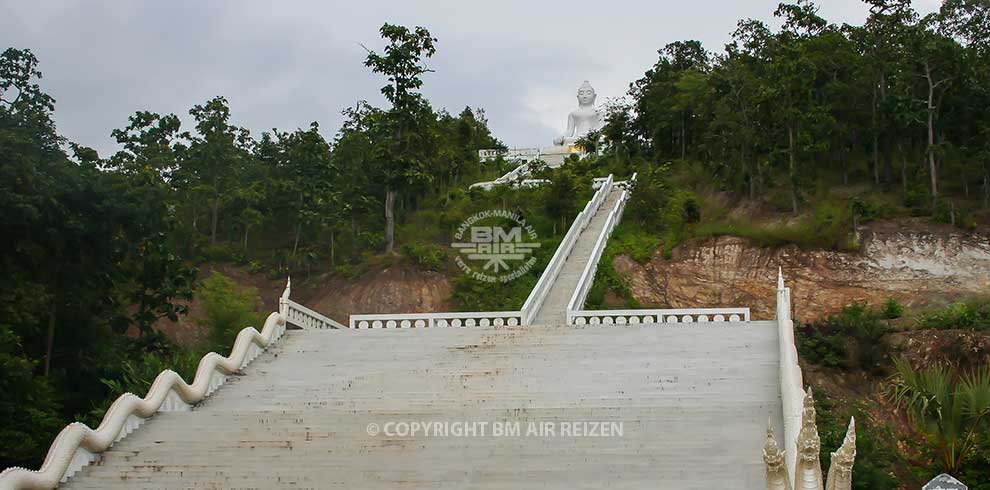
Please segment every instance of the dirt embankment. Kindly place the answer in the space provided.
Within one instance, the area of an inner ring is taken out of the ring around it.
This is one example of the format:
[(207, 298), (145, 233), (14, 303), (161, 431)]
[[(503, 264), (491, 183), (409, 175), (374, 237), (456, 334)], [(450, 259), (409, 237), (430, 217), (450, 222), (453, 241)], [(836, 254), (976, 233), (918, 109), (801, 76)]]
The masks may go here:
[[(363, 313), (384, 313), (450, 311), (450, 306), (447, 302), (452, 289), (451, 279), (440, 273), (428, 271), (420, 271), (408, 266), (397, 265), (371, 270), (355, 278), (316, 276), (312, 278), (293, 277), (291, 297), (298, 302), (346, 325), (350, 314)], [(270, 279), (262, 275), (252, 274), (244, 267), (226, 263), (218, 264), (207, 264), (200, 266), (199, 279), (207, 278), (215, 271), (231, 278), (240, 285), (256, 288), (261, 301), (260, 310), (265, 314), (278, 310), (278, 300), (286, 285), (285, 278)], [(155, 327), (181, 345), (192, 345), (206, 339), (207, 331), (202, 325), (203, 309), (198, 297), (194, 297), (192, 301), (187, 303), (189, 315), (181, 316), (177, 322), (160, 320)]]
[(750, 306), (756, 319), (773, 318), (777, 268), (782, 266), (787, 284), (791, 288), (796, 317), (805, 320), (813, 320), (832, 313), (854, 301), (867, 301), (876, 305), (891, 297), (910, 308), (943, 303), (961, 296), (990, 294), (990, 239), (985, 235), (960, 233), (946, 227), (918, 224), (901, 226), (890, 223), (874, 223), (861, 230), (862, 250), (855, 253), (801, 250), (795, 245), (775, 249), (757, 246), (744, 238), (722, 237), (687, 243), (676, 248), (668, 261), (658, 251), (646, 264), (639, 264), (627, 256), (617, 256), (613, 261), (617, 272), (630, 280), (633, 296), (644, 305), (680, 308), (726, 306)]
[[(990, 294), (990, 239), (985, 235), (959, 233), (949, 228), (920, 223), (904, 227), (889, 223), (874, 223), (862, 230), (863, 249), (856, 253), (802, 250), (795, 246), (768, 249), (736, 237), (725, 237), (687, 243), (675, 249), (671, 260), (664, 259), (659, 251), (644, 265), (626, 256), (615, 257), (614, 266), (619, 274), (630, 279), (633, 296), (645, 306), (678, 307), (750, 306), (756, 319), (773, 319), (777, 266), (781, 266), (792, 292), (797, 319), (813, 320), (832, 313), (855, 300), (879, 304), (891, 297), (911, 308), (942, 303), (967, 295)], [(292, 299), (346, 324), (350, 314), (450, 311), (449, 299), (453, 286), (451, 277), (442, 273), (416, 270), (406, 264), (376, 267), (354, 278), (327, 275), (293, 279)], [(201, 266), (200, 277), (206, 277), (215, 269), (241, 284), (257, 288), (265, 312), (275, 311), (286, 282), (249, 273), (245, 268), (227, 264)], [(180, 343), (192, 343), (206, 335), (199, 325), (203, 310), (195, 298), (190, 305), (190, 313), (175, 323), (161, 322), (160, 328)]]
[[(452, 278), (438, 272), (417, 270), (408, 266), (395, 265), (369, 271), (356, 278), (322, 277), (304, 283), (304, 292), (296, 299), (301, 303), (336, 320), (346, 324), (350, 314), (399, 313), (409, 313), (450, 311), (448, 300), (453, 289)], [(292, 294), (295, 298), (295, 287)]]

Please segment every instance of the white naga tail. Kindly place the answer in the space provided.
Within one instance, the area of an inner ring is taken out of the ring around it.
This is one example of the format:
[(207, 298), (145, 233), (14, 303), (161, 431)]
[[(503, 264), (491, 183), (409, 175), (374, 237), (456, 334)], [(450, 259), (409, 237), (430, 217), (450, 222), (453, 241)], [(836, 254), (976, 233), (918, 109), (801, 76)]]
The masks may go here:
[(100, 453), (137, 428), (148, 418), (160, 411), (186, 411), (209, 395), (224, 383), (229, 375), (239, 371), (282, 336), (286, 327), (285, 316), (276, 312), (268, 317), (261, 332), (249, 327), (239, 331), (228, 358), (211, 351), (201, 359), (192, 384), (187, 384), (175, 371), (167, 370), (158, 375), (144, 398), (130, 393), (123, 394), (110, 406), (98, 427), (93, 429), (82, 423), (76, 422), (68, 425), (59, 433), (49, 450), (41, 468), (37, 471), (16, 467), (9, 468), (0, 473), (0, 490), (45, 490), (52, 489), (83, 467), (98, 459)]
[[(821, 444), (816, 425), (816, 414), (812, 390), (808, 388), (804, 401), (801, 429), (797, 441), (798, 458), (793, 473), (793, 490), (852, 490), (852, 473), (856, 452), (855, 420), (851, 418), (843, 444), (837, 451), (831, 453), (831, 464), (829, 468), (827, 483), (823, 482), (821, 466), (819, 457)], [(767, 440), (763, 451), (766, 470), (767, 490), (792, 490), (786, 469), (784, 453), (778, 448), (773, 436), (773, 428), (769, 427), (767, 433)]]

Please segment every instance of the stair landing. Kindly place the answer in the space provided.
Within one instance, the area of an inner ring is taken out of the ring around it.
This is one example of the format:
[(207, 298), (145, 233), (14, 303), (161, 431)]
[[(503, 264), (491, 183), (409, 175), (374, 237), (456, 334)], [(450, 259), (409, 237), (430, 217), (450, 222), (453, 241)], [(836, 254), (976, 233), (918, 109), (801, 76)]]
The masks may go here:
[[(192, 412), (161, 413), (107, 451), (100, 462), (85, 468), (61, 487), (73, 489), (329, 489), (468, 489), (756, 489), (764, 486), (761, 452), (768, 415), (781, 427), (776, 330), (773, 321), (730, 324), (494, 327), (476, 328), (289, 331), (282, 340)], [(381, 433), (389, 422), (431, 422), (490, 424), (485, 436), (406, 435)], [(621, 423), (621, 434), (599, 435), (561, 433), (564, 422), (606, 422), (612, 431)], [(520, 436), (494, 436), (491, 432), (494, 423), (520, 423)], [(554, 435), (525, 435), (530, 424), (556, 428)], [(377, 424), (379, 434), (369, 435), (368, 424)]]

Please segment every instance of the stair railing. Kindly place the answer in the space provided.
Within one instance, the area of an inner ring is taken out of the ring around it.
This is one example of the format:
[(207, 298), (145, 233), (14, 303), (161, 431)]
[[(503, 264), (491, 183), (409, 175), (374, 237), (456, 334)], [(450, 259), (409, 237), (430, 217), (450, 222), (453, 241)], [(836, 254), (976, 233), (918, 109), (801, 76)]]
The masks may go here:
[(524, 303), (522, 310), (524, 316), (523, 324), (530, 325), (541, 308), (550, 290), (560, 273), (567, 259), (572, 252), (579, 237), (604, 202), (613, 185), (614, 178), (611, 174), (601, 182), (592, 198), (574, 220), (538, 281)]
[(803, 377), (798, 358), (794, 335), (794, 327), (791, 315), (791, 290), (784, 285), (782, 269), (778, 269), (776, 319), (778, 329), (779, 351), (779, 373), (784, 435), (783, 451), (793, 489), (798, 450), (797, 442), (802, 423), (803, 407), (806, 394), (803, 388)]
[(290, 299), (291, 283), (291, 278), (289, 278), (285, 289), (279, 300), (279, 311), (286, 319), (289, 324), (295, 325), (303, 329), (343, 329), (348, 327), (330, 318), (300, 304)]

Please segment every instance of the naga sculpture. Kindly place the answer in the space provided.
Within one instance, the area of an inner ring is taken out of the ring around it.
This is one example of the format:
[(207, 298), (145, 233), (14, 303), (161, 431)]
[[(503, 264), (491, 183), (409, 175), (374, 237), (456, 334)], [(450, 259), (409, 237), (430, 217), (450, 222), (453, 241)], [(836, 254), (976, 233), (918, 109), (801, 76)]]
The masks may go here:
[[(798, 455), (796, 466), (793, 470), (793, 490), (852, 490), (852, 474), (856, 453), (855, 419), (851, 418), (843, 443), (839, 449), (831, 453), (831, 464), (829, 468), (827, 483), (823, 484), (822, 472), (819, 456), (821, 443), (816, 424), (816, 413), (813, 394), (809, 386), (804, 397), (801, 429), (796, 444)], [(791, 486), (785, 466), (784, 452), (779, 449), (773, 435), (773, 430), (770, 426), (767, 431), (767, 439), (763, 452), (766, 469), (767, 490), (790, 490)]]
[(831, 463), (829, 468), (826, 489), (824, 490), (849, 490), (852, 486), (852, 472), (855, 460), (856, 450), (855, 419), (851, 418), (843, 443), (837, 451), (831, 453)]
[(798, 453), (797, 466), (795, 470), (795, 490), (823, 490), (823, 480), (819, 456), (820, 450), (820, 439), (816, 425), (816, 412), (812, 390), (808, 388), (805, 398), (802, 419), (802, 424), (797, 441), (797, 449)]
[[(208, 353), (201, 359), (191, 385), (174, 371), (166, 370), (158, 375), (143, 398), (130, 393), (123, 394), (110, 406), (98, 427), (94, 429), (80, 422), (69, 424), (55, 438), (40, 469), (36, 471), (13, 466), (0, 473), (0, 489), (37, 490), (53, 489), (83, 467), (98, 459), (99, 454), (140, 426), (148, 418), (158, 412), (186, 411), (209, 395), (225, 382), (228, 376), (241, 370), (266, 348), (278, 340), (286, 330), (286, 319), (281, 313), (270, 313), (261, 332), (250, 326), (238, 332), (229, 356), (225, 357), (214, 352)], [(288, 298), (288, 287), (282, 299)]]
[(786, 468), (784, 454), (778, 447), (775, 439), (774, 439), (772, 422), (768, 421), (766, 440), (763, 452), (763, 456), (766, 467), (766, 476), (767, 490), (791, 490), (789, 477)]

